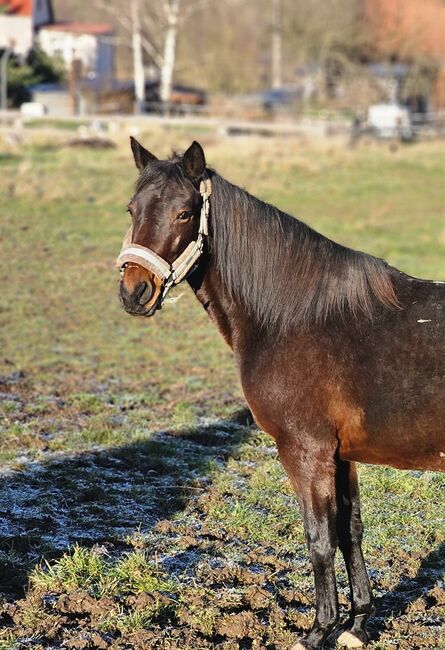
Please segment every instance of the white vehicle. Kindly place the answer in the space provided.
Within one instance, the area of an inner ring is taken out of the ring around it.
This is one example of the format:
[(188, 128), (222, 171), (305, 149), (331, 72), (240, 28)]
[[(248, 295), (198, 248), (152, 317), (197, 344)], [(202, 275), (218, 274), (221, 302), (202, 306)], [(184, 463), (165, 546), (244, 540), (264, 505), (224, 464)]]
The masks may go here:
[(367, 118), (367, 125), (378, 137), (385, 138), (396, 138), (404, 140), (410, 140), (414, 137), (409, 112), (407, 109), (396, 104), (377, 104), (369, 107)]

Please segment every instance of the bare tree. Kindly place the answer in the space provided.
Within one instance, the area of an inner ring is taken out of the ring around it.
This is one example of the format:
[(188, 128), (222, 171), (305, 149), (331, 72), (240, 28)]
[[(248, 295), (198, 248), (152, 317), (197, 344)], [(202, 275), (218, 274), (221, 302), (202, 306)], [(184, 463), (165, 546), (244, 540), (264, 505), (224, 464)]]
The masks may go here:
[(134, 76), (135, 100), (135, 112), (139, 113), (142, 112), (145, 99), (145, 73), (143, 59), (142, 37), (141, 32), (139, 12), (139, 0), (132, 0), (131, 5), (132, 31), (133, 70)]
[[(113, 18), (115, 23), (119, 24), (127, 34), (131, 36), (131, 45), (133, 52), (133, 70), (135, 86), (136, 104), (137, 109), (141, 109), (143, 102), (145, 81), (144, 62), (149, 62), (155, 66), (159, 72), (160, 86), (160, 97), (162, 102), (168, 103), (171, 95), (174, 71), (176, 62), (177, 41), (180, 28), (191, 17), (197, 12), (206, 8), (213, 0), (131, 0), (128, 7), (124, 3), (110, 2), (106, 0), (94, 0), (97, 7), (106, 12)], [(231, 5), (240, 4), (244, 0), (223, 0)]]
[(272, 0), (272, 31), (271, 68), (272, 88), (280, 88), (282, 85), (282, 0)]
[(108, 14), (123, 30), (131, 38), (125, 39), (126, 43), (131, 46), (133, 57), (133, 72), (135, 91), (135, 111), (140, 112), (143, 108), (145, 97), (145, 63), (150, 62), (158, 69), (161, 82), (161, 99), (166, 102), (170, 98), (175, 58), (175, 52), (180, 4), (180, 0), (165, 0), (161, 2), (154, 0), (133, 0), (127, 5), (123, 3), (111, 2), (107, 0), (94, 0), (97, 7)]
[(168, 103), (171, 96), (175, 58), (180, 6), (180, 0), (164, 0), (163, 5), (166, 20), (166, 24), (163, 59), (161, 70), (160, 98), (164, 104)]
[(211, 90), (229, 93), (252, 91), (267, 86), (279, 87), (285, 82), (295, 81), (296, 68), (311, 64), (311, 70), (319, 69), (316, 86), (324, 89), (323, 80), (334, 77), (338, 70), (351, 75), (356, 74), (356, 64), (359, 60), (358, 52), (363, 51), (362, 9), (364, 0), (126, 0), (93, 0), (94, 4), (113, 18), (113, 22), (120, 27), (121, 43), (132, 49), (132, 57), (137, 109), (142, 105), (146, 76), (151, 66), (160, 82), (160, 97), (165, 104), (169, 101), (175, 72), (180, 75), (183, 82), (192, 85), (201, 85)]

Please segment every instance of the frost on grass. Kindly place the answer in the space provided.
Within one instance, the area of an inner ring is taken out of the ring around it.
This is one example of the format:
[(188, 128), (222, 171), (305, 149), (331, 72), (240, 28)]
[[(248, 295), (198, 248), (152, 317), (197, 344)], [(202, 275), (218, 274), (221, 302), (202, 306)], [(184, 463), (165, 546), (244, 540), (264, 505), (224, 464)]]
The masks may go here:
[[(207, 424), (187, 439), (162, 433), (155, 434), (140, 442), (116, 448), (108, 448), (72, 455), (46, 454), (44, 462), (34, 462), (23, 458), (21, 470), (5, 469), (0, 473), (0, 539), (9, 542), (31, 536), (44, 547), (55, 551), (64, 549), (76, 542), (90, 543), (119, 540), (130, 534), (139, 526), (148, 531), (158, 519), (171, 516), (183, 507), (216, 468), (220, 460), (229, 453), (232, 440), (227, 440), (229, 428), (226, 424), (222, 432), (214, 425)], [(240, 427), (234, 425), (235, 437), (238, 443)]]
[[(62, 457), (47, 457), (43, 464), (29, 463), (23, 469), (5, 471), (0, 480), (0, 496), (7, 507), (2, 514), (1, 541), (13, 546), (26, 536), (30, 543), (21, 552), (32, 556), (37, 544), (49, 559), (32, 570), (26, 599), (0, 605), (0, 619), (6, 623), (5, 630), (17, 640), (35, 635), (35, 642), (50, 647), (68, 647), (207, 648), (242, 637), (253, 639), (274, 634), (288, 644), (292, 635), (288, 625), (309, 624), (309, 600), (294, 590), (285, 576), (291, 566), (271, 553), (269, 548), (251, 544), (250, 529), (260, 521), (235, 504), (248, 489), (251, 476), (260, 462), (270, 463), (270, 448), (249, 429), (236, 423), (208, 422), (190, 431), (157, 434), (144, 441), (127, 446)], [(223, 526), (219, 508), (225, 500), (233, 515)], [(290, 606), (286, 627), (284, 605), (294, 602), (307, 613)], [(251, 504), (259, 517), (264, 515), (264, 506)], [(284, 505), (274, 504), (278, 512)], [(256, 448), (257, 460), (252, 459)]]

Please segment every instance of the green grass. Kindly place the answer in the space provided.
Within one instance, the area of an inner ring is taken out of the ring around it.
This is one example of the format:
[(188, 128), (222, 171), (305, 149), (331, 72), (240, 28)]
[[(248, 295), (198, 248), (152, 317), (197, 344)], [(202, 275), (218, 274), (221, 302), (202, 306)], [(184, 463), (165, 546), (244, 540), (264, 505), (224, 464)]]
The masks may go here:
[(71, 553), (66, 554), (55, 564), (46, 563), (44, 567), (38, 567), (30, 574), (30, 585), (37, 589), (45, 589), (50, 591), (83, 589), (92, 596), (100, 597), (104, 595), (126, 594), (136, 594), (141, 592), (174, 591), (178, 588), (176, 583), (163, 574), (149, 558), (144, 550), (138, 550), (125, 554), (114, 564), (108, 562), (94, 549), (89, 549), (76, 545)]
[[(244, 404), (232, 356), (186, 286), (175, 291), (183, 297), (148, 321), (130, 318), (119, 308), (115, 261), (128, 220), (125, 211), (136, 175), (127, 144), (107, 152), (52, 148), (39, 139), (17, 152), (0, 151), (3, 284), (0, 294), (1, 361), (0, 590), (0, 648), (19, 648), (24, 637), (37, 648), (81, 642), (87, 647), (189, 649), (251, 647), (285, 650), (312, 621), (314, 592), (299, 509), (270, 439), (235, 414)], [(376, 254), (410, 274), (444, 279), (444, 198), (445, 159), (442, 143), (420, 144), (391, 152), (382, 144), (350, 150), (338, 144), (308, 147), (293, 141), (245, 139), (216, 141), (209, 133), (202, 136), (208, 159), (227, 178), (294, 214), (337, 241)], [(364, 547), (379, 611), (372, 625), (373, 648), (440, 648), (445, 634), (443, 588), (445, 525), (443, 510), (444, 476), (432, 473), (400, 472), (386, 468), (360, 467), (365, 533)], [(185, 147), (194, 135), (181, 129), (166, 133), (154, 130), (140, 138), (159, 155)], [(343, 618), (347, 613), (347, 581), (341, 559), (337, 560)]]
[(88, 125), (88, 121), (72, 120), (59, 119), (49, 118), (43, 118), (39, 119), (28, 119), (24, 122), (26, 123), (26, 128), (40, 129), (45, 128), (49, 128), (73, 131), (76, 131), (79, 127)]

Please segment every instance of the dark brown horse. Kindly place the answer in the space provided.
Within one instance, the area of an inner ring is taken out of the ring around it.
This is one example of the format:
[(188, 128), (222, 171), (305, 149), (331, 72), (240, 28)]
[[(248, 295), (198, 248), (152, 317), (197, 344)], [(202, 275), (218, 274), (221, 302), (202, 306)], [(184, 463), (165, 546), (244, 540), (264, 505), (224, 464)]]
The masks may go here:
[(315, 576), (316, 616), (312, 629), (294, 648), (321, 648), (340, 618), (333, 559), (338, 546), (344, 557), (350, 581), (352, 608), (350, 628), (338, 639), (343, 646), (358, 647), (366, 642), (365, 622), (373, 610), (371, 590), (361, 550), (362, 528), (355, 462), (376, 463), (401, 468), (445, 471), (445, 284), (410, 277), (374, 257), (334, 243), (297, 220), (246, 193), (206, 167), (203, 149), (195, 141), (183, 156), (161, 162), (133, 139), (132, 148), (140, 175), (129, 207), (133, 223), (119, 260), (122, 276), (120, 288), (122, 302), (128, 313), (150, 316), (159, 308), (168, 288), (185, 277), (203, 306), (235, 353), (245, 397), (259, 426), (275, 438), (279, 454), (301, 503), (308, 546)]

